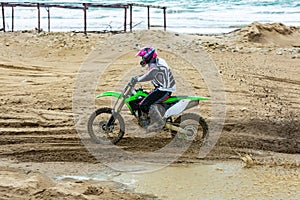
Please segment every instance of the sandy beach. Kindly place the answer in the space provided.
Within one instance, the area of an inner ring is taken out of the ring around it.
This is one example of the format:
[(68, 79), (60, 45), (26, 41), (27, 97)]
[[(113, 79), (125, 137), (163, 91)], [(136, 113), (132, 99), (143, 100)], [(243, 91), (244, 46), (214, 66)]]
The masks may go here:
[[(206, 52), (215, 63), (223, 82), (226, 94), (226, 117), (222, 133), (212, 151), (203, 160), (196, 157), (200, 147), (192, 145), (174, 164), (198, 164), (204, 161), (219, 162), (237, 161), (242, 163), (241, 155), (250, 156), (253, 160), (252, 167), (258, 170), (267, 167), (285, 169), (285, 179), (279, 179), (288, 184), (290, 180), (299, 181), (300, 167), (300, 111), (300, 27), (286, 26), (280, 23), (262, 24), (254, 22), (250, 25), (228, 34), (214, 35), (188, 35), (156, 30), (114, 34), (110, 33), (89, 33), (87, 36), (81, 33), (53, 33), (29, 31), (0, 33), (0, 77), (0, 160), (0, 199), (157, 199), (155, 194), (142, 194), (123, 189), (114, 181), (71, 180), (57, 181), (55, 177), (65, 174), (81, 174), (105, 167), (86, 149), (76, 131), (72, 106), (74, 86), (81, 66), (93, 52), (106, 55), (108, 68), (99, 84), (98, 92), (114, 89), (117, 82), (133, 68), (139, 68), (139, 60), (134, 57), (134, 52), (141, 46), (152, 44), (153, 38), (162, 47), (157, 47), (159, 53), (177, 73), (184, 77), (197, 95), (210, 96), (204, 81), (197, 78), (193, 70), (189, 70), (189, 63), (171, 52), (175, 48), (183, 54), (193, 54), (202, 51)], [(137, 139), (129, 135), (117, 145), (123, 149), (134, 153), (151, 152), (165, 145), (165, 135), (161, 137)], [(201, 115), (210, 122), (210, 104), (206, 102), (200, 105)], [(291, 190), (286, 199), (296, 199), (299, 191)], [(117, 59), (115, 55), (124, 48), (132, 50)], [(113, 52), (106, 51), (113, 48)]]

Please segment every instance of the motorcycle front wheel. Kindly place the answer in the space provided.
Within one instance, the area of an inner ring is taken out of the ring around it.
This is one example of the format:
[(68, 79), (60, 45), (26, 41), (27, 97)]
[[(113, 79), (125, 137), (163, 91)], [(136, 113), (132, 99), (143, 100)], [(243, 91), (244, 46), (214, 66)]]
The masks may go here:
[(113, 115), (114, 119), (114, 121), (111, 126), (107, 126), (107, 124), (112, 115), (112, 109), (110, 108), (99, 108), (90, 115), (88, 122), (88, 132), (93, 141), (97, 143), (104, 144), (115, 144), (119, 142), (122, 138), (124, 134), (125, 129), (125, 125), (123, 117), (120, 114), (116, 113)]
[(193, 113), (186, 113), (176, 118), (176, 119), (173, 124), (180, 127), (186, 131), (188, 133), (182, 133), (174, 131), (171, 132), (173, 138), (176, 137), (190, 141), (203, 142), (204, 140), (208, 135), (208, 126), (204, 118), (197, 114)]

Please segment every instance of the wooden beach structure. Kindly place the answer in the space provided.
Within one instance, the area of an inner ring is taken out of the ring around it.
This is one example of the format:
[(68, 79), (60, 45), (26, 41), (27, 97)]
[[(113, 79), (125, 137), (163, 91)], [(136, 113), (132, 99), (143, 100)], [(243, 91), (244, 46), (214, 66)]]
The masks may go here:
[(48, 26), (48, 32), (50, 32), (51, 26), (50, 21), (51, 23), (51, 16), (50, 12), (51, 8), (57, 8), (75, 10), (83, 10), (83, 32), (87, 35), (87, 23), (88, 19), (87, 14), (89, 8), (105, 8), (124, 9), (124, 27), (123, 31), (127, 33), (127, 20), (128, 16), (127, 13), (129, 9), (129, 28), (131, 32), (133, 28), (133, 7), (143, 7), (147, 8), (147, 16), (148, 30), (151, 27), (150, 20), (151, 19), (150, 14), (150, 8), (159, 9), (163, 9), (163, 25), (160, 27), (163, 27), (165, 31), (167, 26), (166, 21), (166, 7), (149, 5), (139, 4), (134, 3), (124, 4), (103, 4), (93, 3), (71, 4), (72, 3), (64, 4), (59, 4), (37, 3), (17, 3), (1, 2), (2, 18), (2, 30), (0, 27), (0, 30), (6, 32), (5, 15), (5, 9), (11, 9), (11, 30), (13, 33), (15, 24), (14, 19), (15, 14), (14, 7), (29, 7), (37, 9), (37, 31), (40, 32), (42, 31), (41, 26), (41, 11), (40, 13), (41, 8), (45, 8), (47, 12)]

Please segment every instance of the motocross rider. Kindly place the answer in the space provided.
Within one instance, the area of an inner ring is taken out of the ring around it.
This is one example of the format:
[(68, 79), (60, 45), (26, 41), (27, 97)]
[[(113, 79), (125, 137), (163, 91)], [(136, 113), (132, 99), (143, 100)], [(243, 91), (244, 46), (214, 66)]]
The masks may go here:
[(142, 112), (142, 116), (147, 116), (148, 113), (150, 117), (150, 124), (147, 128), (147, 132), (158, 131), (164, 127), (165, 123), (165, 119), (161, 115), (156, 104), (162, 101), (170, 96), (172, 92), (176, 92), (176, 85), (175, 80), (168, 65), (164, 59), (158, 57), (156, 50), (152, 46), (148, 46), (141, 49), (137, 52), (136, 56), (140, 56), (142, 59), (140, 63), (141, 67), (147, 66), (147, 73), (138, 77), (133, 77), (131, 81), (135, 83), (138, 82), (142, 82), (151, 81), (154, 86), (154, 88), (151, 92), (140, 104), (140, 108)]

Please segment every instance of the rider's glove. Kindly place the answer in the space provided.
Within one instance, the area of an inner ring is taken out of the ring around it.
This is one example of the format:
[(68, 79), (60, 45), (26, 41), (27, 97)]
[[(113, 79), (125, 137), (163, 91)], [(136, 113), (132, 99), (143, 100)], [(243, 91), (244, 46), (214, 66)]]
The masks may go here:
[(138, 78), (136, 77), (132, 77), (130, 82), (133, 84), (137, 83), (138, 82)]

